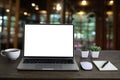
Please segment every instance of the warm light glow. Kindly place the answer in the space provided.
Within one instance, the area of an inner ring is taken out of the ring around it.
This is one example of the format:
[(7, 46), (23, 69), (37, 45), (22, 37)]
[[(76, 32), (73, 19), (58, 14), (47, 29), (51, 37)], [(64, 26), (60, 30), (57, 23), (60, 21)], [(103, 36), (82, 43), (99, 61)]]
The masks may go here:
[(111, 15), (113, 15), (113, 12), (111, 11), (107, 11), (106, 14), (110, 16)]
[(29, 14), (28, 12), (28, 16), (31, 16), (30, 12)]
[(40, 14), (47, 14), (47, 11), (46, 10), (42, 10), (41, 9)]
[(6, 12), (9, 13), (11, 11), (8, 9), (6, 9)]
[(78, 12), (77, 13), (77, 14), (82, 15), (86, 14), (85, 13), (84, 11), (80, 11)]
[(59, 4), (56, 5), (56, 10), (59, 11), (61, 10), (61, 5)]
[(35, 10), (39, 10), (39, 8), (37, 4), (35, 7)]
[(65, 13), (66, 15), (70, 15), (71, 13), (67, 11)]
[(35, 3), (31, 3), (32, 7), (35, 7)]
[(26, 12), (24, 12), (25, 17), (27, 15), (29, 14)]
[(55, 8), (57, 7), (53, 7), (53, 10), (57, 9)]
[(79, 5), (84, 6), (88, 5), (88, 2), (86, 0), (82, 0), (81, 4)]
[(114, 3), (114, 1), (112, 0), (110, 0), (108, 4), (109, 5), (113, 5)]

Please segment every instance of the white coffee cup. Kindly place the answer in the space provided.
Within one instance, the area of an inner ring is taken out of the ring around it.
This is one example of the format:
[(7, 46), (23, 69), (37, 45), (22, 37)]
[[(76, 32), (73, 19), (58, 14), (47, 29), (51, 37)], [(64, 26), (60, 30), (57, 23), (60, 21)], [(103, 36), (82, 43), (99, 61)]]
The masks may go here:
[(10, 49), (6, 49), (1, 51), (1, 55), (4, 57), (6, 57), (12, 60), (16, 60), (20, 55), (20, 49), (14, 48), (8, 48)]

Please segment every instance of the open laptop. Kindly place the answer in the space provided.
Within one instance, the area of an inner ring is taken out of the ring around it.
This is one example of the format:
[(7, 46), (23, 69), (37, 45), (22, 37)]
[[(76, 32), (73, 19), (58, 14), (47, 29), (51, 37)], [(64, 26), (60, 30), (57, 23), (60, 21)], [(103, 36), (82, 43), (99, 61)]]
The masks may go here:
[(23, 51), (24, 55), (17, 68), (19, 70), (73, 70), (78, 71), (79, 69), (79, 68), (76, 62), (74, 57), (73, 44), (73, 33), (74, 35), (73, 29), (73, 25), (64, 25), (58, 24), (54, 25), (48, 24), (49, 25), (33, 24), (27, 24), (25, 25), (24, 34), (24, 49)]

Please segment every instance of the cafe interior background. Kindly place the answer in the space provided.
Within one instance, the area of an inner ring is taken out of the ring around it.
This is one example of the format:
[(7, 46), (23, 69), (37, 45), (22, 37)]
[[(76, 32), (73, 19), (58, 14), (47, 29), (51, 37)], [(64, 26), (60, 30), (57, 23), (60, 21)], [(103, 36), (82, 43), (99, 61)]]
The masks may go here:
[[(78, 49), (79, 50), (83, 46), (91, 47), (93, 45), (97, 45), (101, 47), (103, 51), (104, 50), (120, 50), (120, 36), (119, 38), (120, 32), (120, 1), (118, 0), (0, 0), (0, 49), (10, 48), (13, 47), (22, 49), (23, 45), (23, 35), (24, 25), (27, 24), (73, 24), (74, 26), (74, 49)], [(47, 44), (46, 47), (47, 49)]]

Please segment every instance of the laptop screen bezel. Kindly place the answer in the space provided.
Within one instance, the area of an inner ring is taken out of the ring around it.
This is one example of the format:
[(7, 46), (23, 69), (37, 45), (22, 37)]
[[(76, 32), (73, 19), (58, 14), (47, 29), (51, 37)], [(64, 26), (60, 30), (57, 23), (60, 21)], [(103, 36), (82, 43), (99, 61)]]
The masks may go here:
[(73, 51), (73, 57), (62, 57), (58, 56), (60, 57), (52, 56), (54, 57), (50, 56), (26, 56), (24, 55), (25, 53), (24, 54), (25, 42), (25, 27), (24, 25), (23, 38), (23, 50), (22, 48), (23, 52), (22, 50), (23, 53), (23, 57), (26, 58), (60, 58), (58, 59), (62, 58), (69, 59), (73, 59), (74, 57), (74, 25), (72, 24), (24, 24), (27, 25), (72, 25), (73, 27), (73, 49), (72, 47)]

